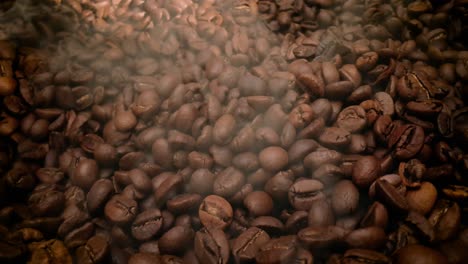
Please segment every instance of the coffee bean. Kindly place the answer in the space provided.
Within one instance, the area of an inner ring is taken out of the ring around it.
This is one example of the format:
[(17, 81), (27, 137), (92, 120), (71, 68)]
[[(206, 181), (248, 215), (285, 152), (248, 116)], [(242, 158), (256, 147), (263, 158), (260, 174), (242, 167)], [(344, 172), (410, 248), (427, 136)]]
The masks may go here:
[(313, 203), (317, 200), (321, 199), (325, 196), (322, 192), (324, 187), (323, 184), (316, 180), (299, 180), (294, 183), (289, 189), (288, 196), (290, 204), (297, 210), (309, 210)]
[(77, 164), (75, 169), (72, 171), (71, 178), (72, 182), (78, 186), (84, 189), (89, 189), (92, 185), (97, 179), (99, 171), (99, 169), (95, 160), (89, 159), (83, 158), (85, 159), (80, 159)]
[(342, 180), (335, 185), (331, 197), (331, 204), (335, 213), (339, 216), (354, 213), (358, 207), (359, 203), (359, 192), (355, 185), (354, 185), (352, 181), (346, 180)]
[(195, 253), (197, 257), (200, 262), (213, 263), (228, 263), (230, 254), (230, 247), (226, 235), (222, 230), (218, 229), (203, 229), (200, 231), (196, 232), (195, 237), (194, 245)]
[(289, 262), (294, 258), (296, 251), (297, 244), (298, 242), (295, 236), (284, 236), (278, 238), (272, 239), (267, 242), (262, 246), (260, 248), (256, 255), (255, 259), (257, 263), (285, 263)]
[(217, 195), (227, 198), (235, 194), (243, 185), (245, 181), (244, 174), (238, 170), (232, 167), (228, 167), (219, 173), (219, 174), (215, 180), (213, 186), (213, 192)]
[(138, 205), (136, 201), (122, 195), (115, 195), (108, 201), (104, 208), (104, 212), (107, 218), (114, 223), (119, 224), (125, 224), (133, 220), (137, 213), (138, 209)]
[(158, 243), (161, 254), (177, 254), (186, 250), (188, 245), (189, 245), (194, 236), (194, 232), (191, 228), (183, 226), (176, 226), (164, 233), (164, 235), (159, 239)]
[(263, 191), (255, 191), (250, 193), (245, 197), (243, 201), (244, 205), (248, 210), (250, 215), (255, 216), (259, 216), (268, 215), (272, 212), (273, 208), (273, 201), (269, 194)]
[(278, 147), (268, 147), (264, 149), (259, 153), (259, 161), (261, 166), (266, 170), (275, 172), (280, 170), (288, 164), (288, 155), (286, 151), (282, 148)]
[(208, 229), (215, 228), (219, 228), (223, 229), (227, 227), (231, 223), (233, 215), (233, 211), (231, 205), (223, 198), (219, 196), (215, 195), (209, 195), (203, 200), (199, 208), (198, 214), (200, 218), (201, 223)]
[(260, 248), (264, 245), (270, 240), (270, 236), (263, 230), (256, 227), (251, 227), (239, 235), (234, 241), (232, 245), (232, 253), (237, 263), (242, 263), (252, 261), (255, 259), (256, 255)]
[(162, 226), (163, 220), (162, 214), (159, 209), (151, 209), (144, 211), (137, 215), (134, 221), (131, 226), (131, 230), (133, 237), (139, 240), (148, 240), (159, 232)]
[(352, 175), (353, 181), (358, 187), (363, 188), (370, 186), (370, 184), (380, 176), (381, 171), (379, 161), (373, 156), (364, 156), (359, 158), (354, 166)]

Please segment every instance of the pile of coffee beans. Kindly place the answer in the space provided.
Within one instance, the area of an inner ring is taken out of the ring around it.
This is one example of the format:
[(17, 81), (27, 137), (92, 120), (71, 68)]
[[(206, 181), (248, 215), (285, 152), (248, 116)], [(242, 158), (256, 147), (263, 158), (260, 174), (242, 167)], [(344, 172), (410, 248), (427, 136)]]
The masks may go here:
[(465, 102), (468, 98), (468, 4), (462, 0), (365, 0), (17, 0), (0, 2), (0, 263), (227, 263), (463, 263), (468, 257), (468, 109)]

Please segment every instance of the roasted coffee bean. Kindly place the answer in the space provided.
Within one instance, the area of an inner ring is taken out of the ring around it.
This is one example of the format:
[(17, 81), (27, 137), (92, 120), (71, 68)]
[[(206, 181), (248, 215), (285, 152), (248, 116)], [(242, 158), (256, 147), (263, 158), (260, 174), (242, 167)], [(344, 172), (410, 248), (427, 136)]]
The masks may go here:
[(89, 263), (96, 262), (105, 261), (107, 256), (109, 252), (109, 243), (104, 236), (96, 235), (88, 240), (85, 245), (80, 247), (76, 250), (77, 262), (80, 263)]
[(270, 236), (263, 230), (256, 227), (251, 227), (245, 231), (238, 236), (234, 241), (232, 245), (232, 253), (237, 263), (243, 263), (251, 261), (255, 259), (257, 253), (260, 249), (263, 246), (270, 240)]
[(297, 235), (298, 239), (308, 247), (312, 249), (325, 248), (334, 245), (336, 245), (341, 242), (348, 232), (344, 229), (340, 227), (331, 225), (324, 227), (308, 227), (303, 229), (299, 231)]
[(353, 181), (357, 186), (361, 188), (365, 188), (369, 186), (380, 176), (381, 170), (380, 164), (377, 158), (373, 156), (364, 156), (359, 158), (355, 164), (353, 168), (352, 177)]
[(367, 122), (365, 110), (362, 107), (358, 106), (350, 106), (348, 107), (343, 109), (338, 116), (336, 121), (336, 125), (341, 128), (345, 129), (351, 133), (359, 132), (360, 131), (366, 126)]
[(245, 178), (243, 173), (233, 167), (228, 167), (219, 173), (213, 184), (213, 190), (214, 194), (227, 198), (233, 195), (243, 186), (245, 182)]
[(420, 245), (414, 244), (416, 245), (409, 245), (402, 248), (395, 253), (393, 260), (396, 263), (415, 263), (413, 262), (422, 263), (448, 263), (446, 257), (436, 250)]
[(134, 221), (131, 226), (131, 231), (133, 237), (139, 240), (146, 240), (150, 239), (160, 231), (163, 224), (163, 218), (160, 210), (155, 208), (156, 209), (151, 209), (144, 211), (137, 215)]
[(334, 211), (337, 216), (339, 216), (353, 213), (357, 210), (359, 203), (359, 192), (355, 185), (354, 185), (352, 181), (348, 180), (342, 180), (333, 187), (333, 191), (331, 195), (331, 204)]
[(96, 161), (92, 159), (80, 158), (77, 163), (76, 168), (72, 169), (71, 180), (74, 184), (84, 189), (89, 189), (97, 179), (99, 171), (98, 165), (97, 165)]
[(100, 179), (95, 182), (90, 189), (86, 196), (87, 206), (88, 210), (92, 213), (96, 212), (98, 210), (102, 209), (107, 201), (113, 193), (114, 189), (113, 190), (113, 185), (111, 181), (107, 179)]
[(205, 227), (209, 229), (214, 228), (219, 228), (224, 229), (232, 222), (233, 212), (231, 205), (223, 198), (219, 196), (215, 195), (209, 195), (203, 200), (199, 208), (198, 214), (201, 222)]
[(429, 182), (422, 182), (420, 187), (416, 189), (409, 189), (406, 193), (406, 199), (408, 203), (409, 208), (424, 215), (428, 214), (431, 210), (435, 203), (437, 198), (437, 191), (434, 185)]
[(197, 257), (200, 262), (209, 263), (228, 263), (230, 254), (230, 249), (228, 241), (225, 233), (220, 229), (203, 229), (195, 233), (194, 247), (195, 253)]
[(269, 194), (263, 191), (255, 191), (250, 193), (245, 197), (243, 201), (244, 205), (248, 210), (250, 215), (255, 216), (269, 215), (272, 212), (273, 208), (273, 201)]
[(289, 162), (288, 158), (288, 154), (283, 148), (279, 147), (268, 147), (264, 149), (259, 153), (259, 162), (263, 169), (274, 172), (278, 171), (285, 167), (288, 163)]
[(344, 254), (342, 262), (347, 264), (367, 262), (370, 263), (391, 263), (391, 259), (383, 254), (379, 252), (371, 250), (365, 249), (348, 249)]
[(104, 211), (106, 217), (112, 222), (118, 224), (126, 224), (134, 219), (138, 211), (138, 205), (136, 201), (125, 196), (120, 194), (114, 196), (109, 200), (105, 206)]
[(323, 191), (322, 193), (324, 187), (322, 183), (316, 180), (299, 180), (294, 183), (289, 189), (288, 196), (290, 204), (297, 210), (309, 210), (313, 203), (318, 200), (324, 197)]
[(350, 132), (342, 128), (336, 127), (328, 127), (323, 130), (323, 131), (319, 138), (319, 142), (328, 147), (336, 149), (340, 149), (345, 148), (349, 145), (351, 141), (351, 137)]
[(260, 248), (256, 255), (255, 259), (256, 263), (288, 263), (294, 259), (298, 242), (295, 236), (285, 236), (273, 239), (272, 239), (267, 242), (262, 246)]
[(395, 187), (385, 180), (381, 179), (376, 181), (375, 190), (376, 196), (386, 205), (390, 208), (399, 212), (404, 212), (408, 210), (409, 206), (407, 201), (403, 195), (397, 191)]
[(180, 226), (176, 226), (165, 232), (158, 241), (158, 245), (161, 253), (164, 254), (177, 254), (187, 250), (187, 246), (190, 244), (193, 239), (194, 235), (194, 231), (190, 227)]

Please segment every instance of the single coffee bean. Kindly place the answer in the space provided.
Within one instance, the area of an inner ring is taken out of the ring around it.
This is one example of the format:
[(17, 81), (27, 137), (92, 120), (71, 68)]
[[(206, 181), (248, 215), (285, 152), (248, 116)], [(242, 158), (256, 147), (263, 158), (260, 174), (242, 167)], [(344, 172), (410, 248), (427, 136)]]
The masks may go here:
[(176, 226), (165, 232), (158, 241), (159, 249), (162, 254), (178, 254), (184, 252), (192, 242), (194, 235), (194, 231), (190, 227), (180, 226)]
[(300, 230), (308, 226), (308, 212), (304, 211), (296, 211), (290, 215), (287, 219), (285, 226), (287, 232), (294, 234), (295, 234)]
[(260, 248), (255, 257), (256, 263), (269, 263), (271, 264), (288, 263), (294, 259), (298, 242), (296, 236), (283, 236), (278, 238), (272, 239), (267, 242), (262, 246)]
[(308, 211), (314, 202), (324, 197), (323, 190), (324, 187), (322, 183), (316, 180), (299, 180), (294, 183), (289, 189), (288, 196), (290, 204), (297, 210), (304, 210)]
[(389, 219), (389, 215), (387, 210), (384, 205), (379, 202), (375, 201), (369, 208), (367, 212), (360, 222), (360, 227), (378, 226), (385, 229), (387, 226)]
[(263, 246), (270, 240), (270, 236), (263, 230), (256, 227), (251, 227), (243, 232), (236, 238), (232, 244), (232, 253), (237, 263), (241, 263), (250, 262), (254, 260), (258, 251)]
[(336, 121), (337, 126), (346, 130), (351, 133), (355, 133), (360, 131), (366, 126), (367, 122), (365, 110), (361, 107), (357, 105), (353, 106), (350, 106), (342, 110), (339, 114)]
[(215, 228), (219, 228), (223, 229), (227, 227), (232, 221), (233, 215), (233, 210), (230, 204), (223, 198), (219, 196), (215, 195), (209, 195), (203, 200), (199, 208), (198, 215), (203, 226), (209, 229)]
[(103, 208), (108, 199), (110, 198), (113, 193), (114, 189), (113, 185), (111, 181), (107, 179), (100, 179), (95, 182), (90, 189), (86, 196), (87, 206), (88, 209), (90, 213), (93, 213)]
[(376, 181), (375, 190), (377, 198), (379, 199), (386, 205), (390, 208), (398, 212), (404, 212), (408, 210), (409, 206), (407, 201), (403, 195), (397, 191), (395, 187), (385, 180), (380, 179)]
[(219, 173), (213, 184), (213, 190), (214, 194), (227, 198), (235, 194), (243, 186), (245, 182), (245, 178), (243, 173), (233, 167), (228, 167)]
[(272, 212), (273, 208), (273, 201), (269, 194), (263, 191), (255, 191), (250, 193), (245, 197), (243, 201), (244, 205), (248, 210), (250, 215), (255, 216), (259, 216), (268, 215)]
[(155, 208), (144, 211), (137, 215), (134, 221), (131, 226), (131, 230), (132, 236), (138, 240), (149, 240), (160, 231), (163, 224), (163, 218), (160, 210)]
[(391, 259), (383, 254), (379, 252), (371, 250), (365, 249), (348, 249), (344, 254), (343, 259), (343, 263), (363, 263), (361, 262), (367, 263), (365, 262), (372, 263), (391, 263)]
[(328, 147), (337, 149), (344, 148), (345, 148), (350, 144), (351, 140), (351, 133), (346, 130), (342, 128), (336, 127), (326, 127), (322, 133), (319, 138), (319, 142)]
[(193, 172), (191, 178), (190, 176), (189, 187), (190, 191), (195, 193), (202, 194), (207, 194), (211, 192), (212, 192), (213, 185), (214, 179), (215, 181), (215, 176), (210, 170), (206, 169), (198, 169)]
[(133, 220), (137, 213), (138, 209), (138, 205), (136, 201), (125, 196), (121, 195), (115, 195), (106, 203), (104, 210), (105, 216), (112, 222), (118, 224), (125, 224)]
[(230, 254), (230, 249), (229, 245), (228, 240), (225, 233), (220, 229), (203, 229), (195, 233), (194, 246), (195, 253), (199, 261), (204, 263), (223, 264), (228, 263)]
[(234, 131), (236, 126), (236, 121), (235, 117), (229, 114), (225, 114), (218, 119), (214, 125), (213, 130), (213, 138), (214, 142), (220, 145), (224, 145), (229, 143), (234, 135)]
[(288, 163), (289, 162), (288, 158), (288, 154), (284, 149), (280, 147), (276, 147), (272, 146), (273, 147), (268, 147), (262, 150), (259, 154), (259, 160), (260, 164), (265, 170), (274, 172), (280, 170), (285, 167)]
[(298, 232), (297, 236), (299, 240), (307, 246), (312, 249), (316, 249), (329, 247), (335, 245), (341, 241), (347, 235), (348, 231), (340, 227), (336, 226), (329, 226), (325, 227), (308, 227), (303, 229)]
[(351, 232), (345, 237), (345, 241), (347, 245), (353, 248), (376, 249), (380, 248), (386, 241), (386, 237), (385, 232), (381, 227), (373, 226), (374, 227), (369, 227), (357, 229)]
[(398, 264), (421, 263), (426, 263), (430, 264), (434, 263), (449, 263), (446, 257), (436, 250), (417, 244), (412, 245), (408, 245), (398, 250), (393, 257), (393, 261)]
[(353, 172), (352, 177), (353, 181), (358, 187), (362, 188), (366, 188), (372, 184), (380, 175), (381, 170), (379, 160), (373, 156), (364, 156), (359, 158), (353, 168)]
[(352, 181), (348, 180), (342, 180), (335, 185), (331, 196), (331, 204), (334, 211), (338, 216), (350, 214), (356, 211), (358, 207), (359, 203), (359, 192), (355, 185), (354, 185)]
[(250, 224), (252, 226), (260, 228), (265, 231), (271, 236), (276, 236), (282, 234), (285, 228), (284, 224), (278, 219), (272, 216), (261, 216), (252, 220)]
[(328, 199), (321, 199), (316, 201), (312, 204), (308, 213), (308, 226), (311, 227), (322, 227), (331, 226), (335, 224), (335, 215), (333, 211), (333, 209), (331, 205), (327, 200)]
[(92, 185), (97, 179), (99, 171), (98, 165), (97, 164), (95, 160), (91, 159), (81, 158), (72, 173), (70, 177), (72, 182), (76, 185), (84, 189), (89, 189)]
[(338, 165), (341, 161), (343, 157), (341, 153), (337, 151), (324, 148), (320, 148), (316, 150), (307, 155), (304, 159), (304, 166), (309, 169), (313, 171), (319, 168), (321, 165), (326, 164), (331, 164)]

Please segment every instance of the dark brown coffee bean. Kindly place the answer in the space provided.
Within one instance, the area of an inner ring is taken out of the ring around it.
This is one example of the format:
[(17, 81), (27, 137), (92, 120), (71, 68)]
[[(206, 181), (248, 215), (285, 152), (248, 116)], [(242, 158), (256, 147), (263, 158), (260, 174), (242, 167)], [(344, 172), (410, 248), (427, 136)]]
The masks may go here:
[(391, 263), (391, 259), (383, 254), (376, 251), (365, 249), (348, 249), (344, 254), (343, 259), (343, 263), (349, 264), (356, 263), (368, 262), (371, 263)]
[(385, 229), (387, 225), (389, 219), (389, 215), (387, 210), (384, 205), (376, 201), (369, 208), (367, 212), (360, 222), (360, 227), (378, 226)]
[(236, 120), (233, 116), (229, 114), (225, 114), (218, 119), (214, 125), (213, 130), (213, 138), (214, 142), (220, 145), (224, 145), (229, 143), (234, 135), (234, 131), (236, 127)]
[[(155, 190), (154, 196), (156, 204), (163, 204), (169, 199), (173, 197), (182, 190), (183, 186), (183, 179), (181, 174), (175, 174), (174, 176), (170, 177), (168, 177), (161, 182), (159, 186), (160, 187)], [(153, 182), (153, 188), (154, 186), (154, 180)]]
[(398, 212), (403, 212), (408, 211), (409, 207), (408, 203), (403, 195), (397, 191), (395, 187), (385, 180), (380, 179), (376, 181), (375, 190), (376, 196), (386, 205), (390, 208)]
[(157, 263), (161, 263), (161, 257), (162, 256), (147, 252), (140, 252), (133, 254), (128, 260), (128, 264), (146, 264)]
[(175, 196), (174, 198), (173, 198), (167, 201), (166, 205), (167, 205), (168, 210), (175, 214), (180, 214), (184, 212), (190, 212), (195, 210), (193, 209), (198, 209), (199, 206), (202, 199), (202, 198), (199, 194), (195, 194), (186, 193)]
[(133, 220), (137, 213), (138, 209), (138, 205), (136, 201), (122, 195), (115, 195), (108, 201), (104, 208), (104, 212), (107, 218), (112, 222), (118, 224), (125, 224)]
[(321, 199), (316, 201), (312, 204), (308, 213), (308, 226), (311, 227), (323, 227), (330, 226), (335, 224), (335, 215), (333, 211), (333, 209), (331, 205), (327, 200), (328, 199)]
[(369, 186), (379, 177), (381, 172), (379, 160), (373, 156), (364, 156), (359, 158), (355, 164), (353, 168), (352, 178), (354, 183), (361, 188), (365, 188)]
[(219, 173), (219, 174), (215, 180), (213, 186), (213, 190), (214, 194), (224, 197), (229, 197), (233, 195), (243, 186), (245, 182), (245, 178), (243, 173), (233, 167), (228, 167)]
[(139, 169), (133, 169), (129, 171), (129, 177), (131, 182), (135, 187), (137, 190), (146, 193), (152, 190), (152, 187), (151, 180), (148, 176), (143, 170)]
[(289, 162), (294, 163), (303, 160), (305, 156), (306, 156), (313, 151), (318, 147), (318, 145), (316, 141), (311, 139), (301, 139), (303, 140), (298, 140), (293, 143), (290, 147), (288, 151)]
[(57, 262), (70, 264), (74, 262), (72, 262), (72, 258), (68, 250), (62, 241), (55, 239), (48, 240), (39, 242), (35, 242), (30, 245), (31, 251), (31, 259), (35, 261), (42, 262), (46, 262), (57, 261)]
[(328, 147), (338, 149), (347, 147), (351, 141), (351, 137), (350, 132), (342, 128), (336, 127), (326, 127), (322, 133), (319, 138), (319, 142)]
[(367, 122), (365, 110), (361, 107), (356, 105), (354, 106), (350, 106), (342, 110), (338, 116), (336, 121), (336, 125), (341, 128), (345, 129), (351, 133), (359, 132), (360, 131), (366, 126)]
[(28, 200), (28, 204), (32, 214), (36, 216), (52, 216), (57, 215), (61, 211), (62, 211), (65, 204), (65, 197), (63, 193), (56, 189), (55, 185), (38, 185), (31, 194)]
[(287, 170), (289, 171), (283, 171), (279, 172), (269, 179), (266, 183), (264, 187), (264, 189), (267, 193), (271, 195), (272, 198), (278, 201), (283, 201), (288, 198), (288, 194), (290, 187), (293, 183), (294, 176), (292, 172), (293, 171)]
[(248, 209), (250, 215), (255, 216), (259, 216), (268, 215), (272, 212), (273, 208), (273, 201), (269, 194), (263, 191), (255, 191), (250, 193), (244, 198), (243, 202), (244, 206)]
[(228, 241), (225, 233), (220, 229), (203, 229), (195, 233), (194, 246), (195, 254), (200, 262), (207, 263), (221, 264), (228, 263), (230, 254), (230, 249)]
[(149, 240), (160, 231), (163, 224), (163, 219), (160, 210), (155, 208), (156, 209), (151, 209), (144, 211), (137, 215), (134, 221), (131, 226), (131, 230), (132, 236), (138, 240)]
[(295, 236), (283, 236), (278, 238), (272, 239), (267, 242), (262, 246), (260, 248), (255, 257), (256, 263), (265, 263), (275, 264), (284, 263), (288, 263), (293, 260), (295, 255), (298, 242)]
[(235, 167), (244, 171), (253, 171), (257, 169), (258, 169), (259, 165), (259, 160), (258, 162), (257, 154), (253, 152), (242, 152), (244, 153), (240, 153), (233, 158), (232, 162)]
[(261, 216), (252, 220), (250, 224), (251, 226), (260, 228), (260, 229), (264, 230), (271, 236), (277, 236), (283, 233), (283, 232), (285, 228), (284, 224), (278, 219), (272, 216)]
[(84, 189), (89, 189), (96, 180), (98, 176), (99, 170), (98, 166), (95, 160), (91, 159), (81, 158), (78, 162), (70, 177), (72, 182), (76, 185)]
[(286, 231), (289, 233), (295, 234), (300, 230), (308, 226), (308, 212), (304, 211), (296, 211), (290, 215), (287, 219), (286, 223), (285, 224)]
[(354, 185), (352, 181), (348, 180), (342, 180), (335, 185), (331, 196), (331, 204), (335, 213), (339, 216), (354, 213), (358, 207), (359, 203), (359, 192), (355, 185)]
[(311, 169), (312, 171), (320, 167), (321, 165), (326, 164), (333, 164), (337, 165), (342, 159), (342, 155), (341, 153), (334, 150), (331, 150), (323, 148), (320, 148), (316, 150), (307, 155), (304, 159), (304, 166), (307, 168)]
[(213, 160), (210, 155), (201, 152), (193, 151), (188, 154), (188, 161), (190, 166), (194, 169), (199, 169), (204, 168), (208, 169), (212, 167), (213, 163)]
[(107, 201), (111, 196), (113, 193), (114, 189), (113, 185), (111, 181), (107, 179), (100, 179), (95, 182), (90, 189), (86, 196), (87, 206), (88, 210), (92, 213), (96, 212), (98, 210), (102, 209)]
[(421, 245), (415, 244), (413, 245), (408, 245), (398, 250), (393, 257), (393, 261), (398, 264), (417, 263), (444, 263), (448, 263), (447, 258), (438, 251)]
[(231, 205), (223, 198), (219, 196), (215, 195), (209, 195), (203, 200), (199, 208), (198, 215), (203, 226), (209, 229), (215, 228), (219, 228), (224, 229), (232, 222), (233, 212)]
[(353, 248), (376, 249), (380, 248), (384, 244), (386, 240), (386, 236), (384, 230), (380, 227), (373, 226), (375, 227), (369, 227), (357, 229), (351, 232), (346, 236), (345, 241), (349, 246)]
[(191, 192), (202, 194), (207, 194), (211, 192), (213, 187), (213, 183), (215, 179), (215, 175), (210, 171), (207, 169), (198, 169), (193, 172), (189, 182), (189, 188)]
[(232, 245), (232, 253), (237, 263), (242, 263), (252, 261), (254, 260), (256, 255), (260, 248), (264, 245), (270, 240), (270, 236), (263, 230), (256, 227), (251, 227), (240, 234), (234, 241)]
[(314, 249), (321, 248), (325, 248), (330, 246), (335, 245), (341, 241), (346, 236), (349, 231), (337, 226), (329, 226), (325, 227), (308, 227), (299, 231), (297, 235), (298, 239), (303, 243), (310, 248)]
[(316, 180), (310, 180), (300, 180), (295, 182), (289, 189), (288, 196), (290, 204), (297, 210), (304, 210), (308, 211), (314, 202), (324, 197), (323, 190), (324, 187), (322, 183)]
[(459, 229), (461, 217), (460, 212), (461, 214), (459, 205), (455, 202), (443, 199), (435, 204), (434, 208), (428, 218), (430, 223), (434, 228), (435, 236), (436, 240), (441, 240), (443, 241), (451, 238), (455, 236)]
[(175, 226), (162, 235), (158, 242), (159, 247), (161, 254), (176, 254), (184, 252), (192, 242), (194, 236), (194, 232), (191, 228), (183, 226)]
[(394, 149), (395, 155), (398, 159), (409, 159), (413, 157), (420, 152), (424, 144), (424, 138), (425, 138), (423, 129), (419, 126), (413, 125), (404, 125), (400, 126), (393, 130), (388, 141), (388, 147)]
[(76, 250), (77, 262), (80, 263), (88, 263), (104, 261), (109, 253), (110, 249), (109, 248), (109, 243), (104, 236), (99, 235), (95, 235), (88, 240), (85, 245), (80, 247)]
[(283, 148), (279, 147), (275, 147), (271, 146), (273, 147), (268, 147), (262, 150), (259, 154), (259, 160), (260, 164), (265, 170), (274, 172), (280, 170), (285, 167), (288, 163), (288, 154)]

